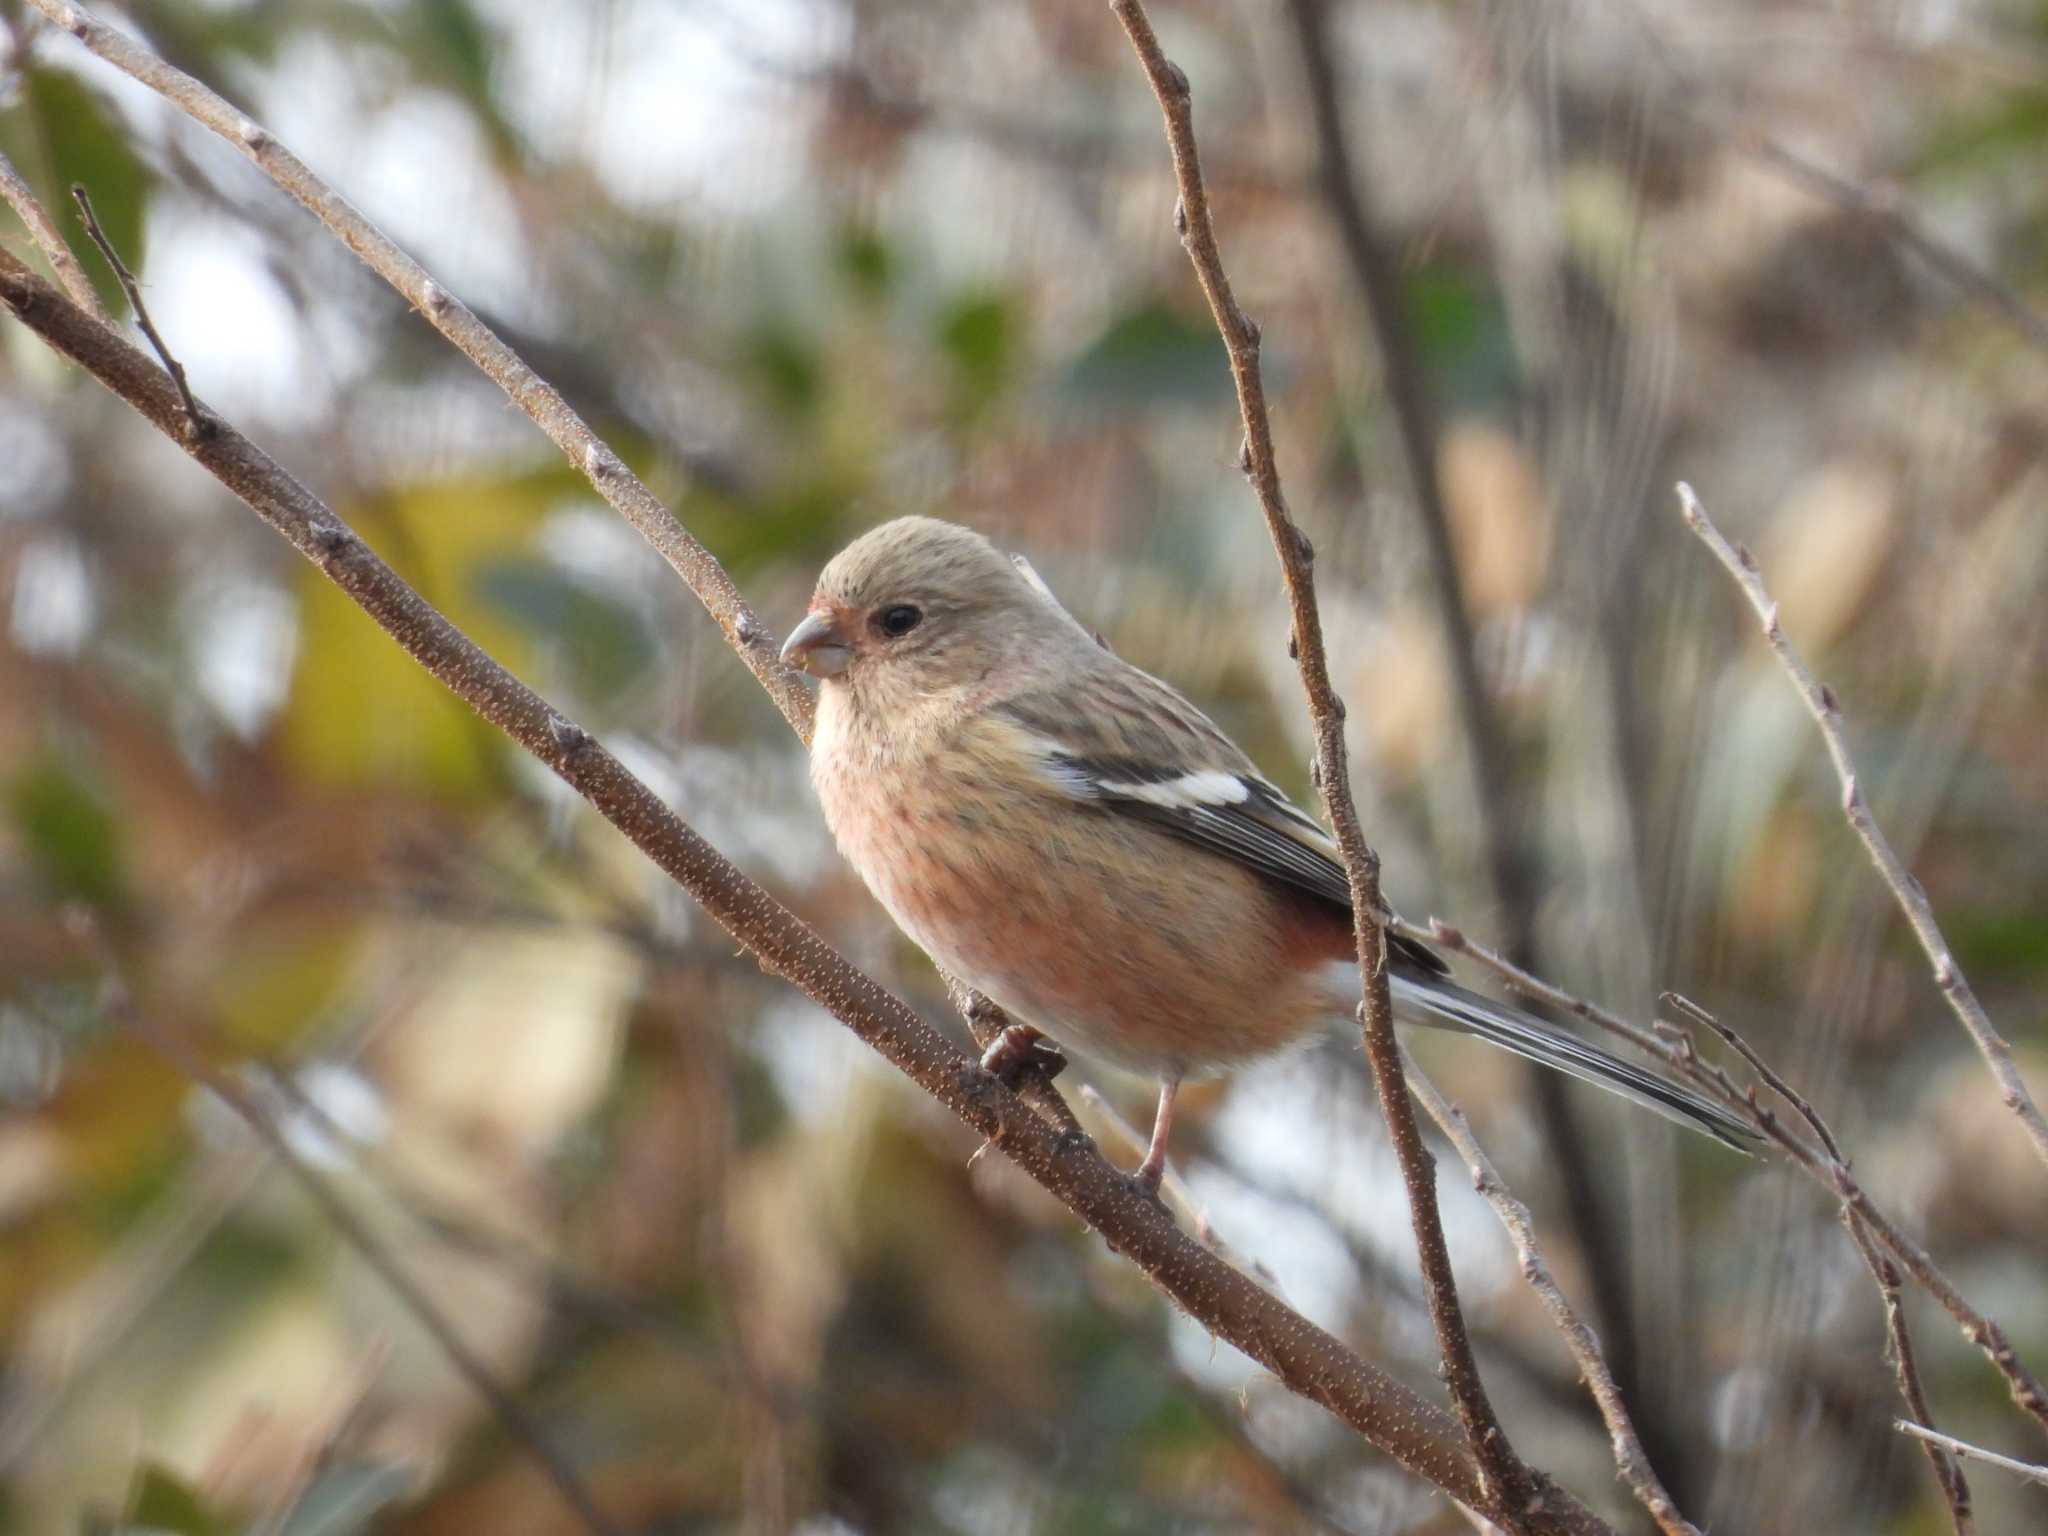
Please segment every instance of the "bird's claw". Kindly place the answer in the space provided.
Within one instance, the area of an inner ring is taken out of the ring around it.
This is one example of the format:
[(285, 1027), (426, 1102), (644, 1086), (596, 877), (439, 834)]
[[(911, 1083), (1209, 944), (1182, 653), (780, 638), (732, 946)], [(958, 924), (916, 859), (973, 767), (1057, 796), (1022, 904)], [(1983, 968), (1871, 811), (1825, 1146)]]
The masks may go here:
[(1011, 1023), (985, 1049), (981, 1059), (982, 1068), (1007, 1085), (1013, 1084), (1019, 1074), (1028, 1068), (1036, 1068), (1048, 1082), (1057, 1076), (1068, 1065), (1064, 1054), (1031, 1025)]

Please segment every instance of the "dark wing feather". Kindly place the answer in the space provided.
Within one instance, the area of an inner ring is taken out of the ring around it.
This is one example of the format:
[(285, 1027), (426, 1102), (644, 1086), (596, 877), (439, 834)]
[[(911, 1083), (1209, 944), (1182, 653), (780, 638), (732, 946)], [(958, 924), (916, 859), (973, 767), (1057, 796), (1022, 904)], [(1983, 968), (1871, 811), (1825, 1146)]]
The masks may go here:
[[(1351, 913), (1350, 884), (1328, 833), (1255, 770), (1243, 753), (1193, 706), (1156, 680), (1119, 664), (1089, 682), (1097, 708), (1077, 709), (1072, 698), (1029, 697), (1008, 702), (1002, 711), (1041, 745), (1050, 774), (1070, 795), (1147, 822), (1191, 844), (1239, 863), (1270, 879), (1306, 893), (1348, 917)], [(1426, 976), (1448, 975), (1448, 967), (1433, 951), (1404, 935), (1388, 934), (1389, 956)]]

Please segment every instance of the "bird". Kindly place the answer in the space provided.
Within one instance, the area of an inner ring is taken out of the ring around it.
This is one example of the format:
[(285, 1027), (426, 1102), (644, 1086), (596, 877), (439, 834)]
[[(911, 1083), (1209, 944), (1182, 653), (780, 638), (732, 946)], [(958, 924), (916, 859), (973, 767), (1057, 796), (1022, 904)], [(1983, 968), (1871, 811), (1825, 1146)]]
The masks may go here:
[[(1275, 786), (1209, 717), (1169, 684), (1117, 656), (1066, 610), (1029, 565), (974, 530), (928, 516), (903, 516), (872, 528), (827, 562), (781, 657), (820, 681), (809, 774), (838, 850), (897, 925), (940, 967), (999, 1005), (1032, 1040), (1042, 1035), (1157, 1082), (1157, 1109), (1136, 1185), (1155, 1196), (1165, 1169), (1176, 1095), (1183, 1081), (1226, 1073), (1293, 1046), (1354, 1011), (1361, 995), (1348, 877), (1330, 834)], [(1442, 957), (1413, 937), (1387, 932), (1387, 976), (1398, 1020), (1457, 1030), (1618, 1094), (1742, 1151), (1753, 1131), (1711, 1100), (1550, 1024), (1457, 985)], [(1018, 1040), (991, 1045), (987, 1066)]]

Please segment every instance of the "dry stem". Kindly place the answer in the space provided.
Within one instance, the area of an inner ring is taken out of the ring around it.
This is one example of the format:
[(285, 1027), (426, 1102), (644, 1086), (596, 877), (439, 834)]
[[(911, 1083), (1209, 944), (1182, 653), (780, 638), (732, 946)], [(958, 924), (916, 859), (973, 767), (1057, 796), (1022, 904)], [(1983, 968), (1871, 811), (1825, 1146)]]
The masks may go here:
[(1292, 618), (1291, 650), (1297, 659), (1315, 732), (1317, 779), (1349, 875), (1355, 932), (1364, 987), (1360, 1018), (1384, 1117), (1402, 1169), (1426, 1285), (1426, 1294), (1452, 1400), (1480, 1461), (1486, 1489), (1485, 1513), (1513, 1531), (1540, 1498), (1533, 1477), (1509, 1444), (1482, 1384), (1464, 1323), (1436, 1202), (1433, 1159), (1424, 1146), (1407, 1096), (1387, 985), (1378, 857), (1364, 839), (1349, 787), (1344, 738), (1344, 708), (1331, 685), (1313, 584), (1311, 543), (1291, 518), (1282, 491), (1260, 369), (1260, 332), (1238, 306), (1222, 263), (1193, 132), (1191, 92), (1185, 74), (1166, 57), (1140, 0), (1112, 0), (1112, 9), (1125, 29), (1162, 110), (1179, 193), (1174, 220), (1225, 345), (1245, 428), (1239, 463), (1253, 486), (1282, 567)]
[(4, 155), (0, 155), (0, 200), (11, 206), (27, 228), (34, 243), (49, 264), (66, 294), (76, 303), (103, 323), (113, 324), (100, 303), (96, 290), (46, 210), (14, 166)]
[(1529, 1210), (1503, 1182), (1471, 1130), (1461, 1109), (1443, 1097), (1432, 1081), (1411, 1062), (1407, 1066), (1408, 1087), (1467, 1164), (1475, 1190), (1492, 1206), (1515, 1248), (1520, 1274), (1537, 1296), (1567, 1345), (1607, 1428), (1618, 1472), (1666, 1536), (1701, 1536), (1697, 1528), (1685, 1518), (1658, 1477), (1638, 1437), (1623, 1396), (1607, 1364), (1597, 1336), (1570, 1305), (1540, 1252)]
[(1893, 1422), (1896, 1430), (1962, 1457), (1974, 1459), (2006, 1471), (2025, 1480), (2048, 1487), (2048, 1466), (2024, 1462), (1976, 1446), (1910, 1421), (1898, 1420)]
[(1978, 1049), (1999, 1088), (2002, 1102), (2017, 1118), (2043, 1164), (2048, 1164), (2048, 1126), (2014, 1063), (2009, 1044), (1997, 1033), (1942, 934), (1924, 890), (1903, 864), (1870, 811), (1843, 731), (1840, 707), (1832, 691), (1818, 682), (1783, 634), (1777, 606), (1768, 593), (1755, 560), (1747, 550), (1731, 544), (1709, 518), (1691, 488), (1681, 482), (1677, 489), (1684, 521), (1724, 566), (1756, 612), (1768, 643), (1818, 727), (1841, 784), (1843, 810), (1852, 829), (1861, 840), (1931, 963), (1934, 981)]

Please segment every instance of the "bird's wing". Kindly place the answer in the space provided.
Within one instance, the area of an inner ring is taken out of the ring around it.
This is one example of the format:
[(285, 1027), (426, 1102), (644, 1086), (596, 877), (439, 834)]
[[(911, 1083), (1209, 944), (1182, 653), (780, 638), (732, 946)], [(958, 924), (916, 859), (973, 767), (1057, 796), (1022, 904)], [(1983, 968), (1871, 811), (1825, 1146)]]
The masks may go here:
[[(1016, 697), (997, 707), (1005, 722), (1021, 731), (1047, 782), (1071, 798), (1149, 822), (1182, 839), (1350, 914), (1350, 886), (1336, 846), (1324, 828), (1263, 776), (1216, 725), (1168, 685), (1105, 654), (1103, 664), (1073, 688)], [(1430, 976), (1449, 973), (1437, 954), (1416, 941), (1389, 933), (1389, 955)]]

